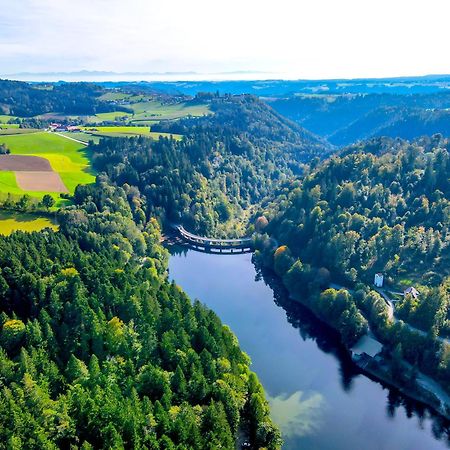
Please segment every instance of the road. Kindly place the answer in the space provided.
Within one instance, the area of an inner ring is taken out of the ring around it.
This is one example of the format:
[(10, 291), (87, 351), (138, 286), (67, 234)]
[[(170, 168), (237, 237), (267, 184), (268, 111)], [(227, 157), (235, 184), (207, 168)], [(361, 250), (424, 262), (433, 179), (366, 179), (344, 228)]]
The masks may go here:
[(84, 145), (86, 146), (88, 145), (87, 143), (77, 139), (70, 137), (66, 135), (64, 135), (60, 133), (55, 132), (52, 134), (55, 134), (62, 137), (73, 141)]
[[(402, 319), (397, 318), (395, 314), (395, 310), (394, 301), (388, 294), (385, 290), (380, 288), (374, 287), (374, 288), (382, 297), (385, 301), (388, 307), (388, 316), (391, 321), (398, 322)], [(408, 327), (412, 331), (417, 333), (423, 336), (427, 336), (428, 333), (411, 325), (408, 323), (403, 321), (404, 325)], [(338, 289), (344, 289), (351, 293), (354, 291), (344, 286), (333, 283), (331, 283), (329, 288)], [(436, 338), (441, 342), (450, 345), (450, 339), (439, 336)], [(395, 295), (404, 295), (401, 293), (394, 292)]]
[[(401, 321), (395, 315), (395, 311), (394, 302), (389, 296), (384, 289), (378, 288), (374, 288), (383, 298), (388, 306), (389, 312), (389, 318), (395, 322)], [(418, 333), (423, 336), (427, 336), (428, 333), (409, 324), (409, 323), (402, 321), (410, 330)], [(443, 337), (437, 336), (437, 338), (440, 342), (445, 343), (450, 345), (450, 339), (445, 338)]]

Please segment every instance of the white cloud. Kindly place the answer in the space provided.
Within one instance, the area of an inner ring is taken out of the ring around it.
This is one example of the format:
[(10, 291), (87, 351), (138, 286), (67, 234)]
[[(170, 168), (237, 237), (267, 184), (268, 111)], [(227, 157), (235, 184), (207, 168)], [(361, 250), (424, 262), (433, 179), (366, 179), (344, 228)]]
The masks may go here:
[(447, 55), (448, 39), (446, 29), (450, 8), (447, 0), (430, 0), (426, 2), (399, 0), (270, 0), (228, 0), (223, 2), (207, 0), (127, 0), (5, 0), (0, 0), (0, 73), (31, 71), (102, 70), (125, 71), (182, 71), (215, 72), (251, 69), (282, 73), (286, 76), (312, 78), (401, 75), (450, 72), (450, 61)]

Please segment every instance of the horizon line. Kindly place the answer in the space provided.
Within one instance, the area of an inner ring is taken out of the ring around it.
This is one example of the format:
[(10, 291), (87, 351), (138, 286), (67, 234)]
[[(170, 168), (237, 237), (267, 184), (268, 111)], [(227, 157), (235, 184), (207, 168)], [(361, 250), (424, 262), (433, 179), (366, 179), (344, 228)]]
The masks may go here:
[[(68, 82), (92, 82), (91, 78), (100, 77), (105, 79), (95, 81), (100, 82), (128, 82), (135, 83), (140, 82), (144, 83), (161, 82), (234, 82), (245, 81), (249, 82), (254, 81), (288, 81), (293, 82), (348, 81), (371, 80), (400, 80), (404, 79), (445, 78), (450, 77), (450, 73), (432, 73), (416, 75), (369, 76), (345, 77), (331, 77), (305, 78), (298, 76), (290, 76), (279, 73), (251, 70), (240, 70), (234, 71), (212, 72), (178, 71), (156, 72), (118, 72), (112, 71), (90, 70), (83, 69), (78, 71), (25, 72), (21, 72), (5, 74), (0, 74), (0, 79), (13, 81), (36, 82), (48, 82), (53, 83), (62, 81), (69, 81), (63, 78), (56, 80), (42, 79), (44, 77), (54, 78), (67, 76), (74, 79), (78, 76), (85, 76), (88, 78), (79, 78)], [(164, 77), (150, 80), (142, 79), (106, 79), (107, 75), (116, 78), (122, 76), (126, 77), (131, 76), (137, 77), (141, 76)], [(257, 78), (213, 78), (228, 75), (245, 75), (267, 75), (267, 77)], [(205, 78), (188, 79), (186, 78), (172, 78), (177, 75), (184, 76), (191, 75)], [(28, 78), (27, 80), (20, 80), (21, 77)], [(35, 76), (40, 79), (29, 79)]]

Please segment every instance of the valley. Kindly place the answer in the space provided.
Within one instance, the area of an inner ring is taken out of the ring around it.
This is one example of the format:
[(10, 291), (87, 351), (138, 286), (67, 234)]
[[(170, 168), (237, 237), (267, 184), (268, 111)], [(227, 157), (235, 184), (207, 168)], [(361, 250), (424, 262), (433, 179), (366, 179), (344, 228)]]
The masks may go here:
[[(300, 84), (266, 83), (260, 95), (220, 93), (220, 89), (241, 89), (240, 85), (220, 84), (212, 92), (187, 92), (182, 85), (137, 83), (128, 85), (78, 83), (30, 84), (0, 80), (1, 131), (0, 180), (0, 291), (0, 380), (7, 388), (0, 392), (0, 414), (8, 424), (0, 433), (5, 440), (19, 439), (27, 447), (36, 448), (35, 442), (62, 447), (77, 445), (117, 448), (176, 448), (232, 447), (249, 445), (253, 448), (307, 448), (390, 448), (393, 441), (398, 448), (448, 448), (450, 405), (438, 401), (450, 394), (450, 179), (449, 137), (446, 94), (436, 94), (437, 84), (418, 80), (415, 93), (369, 93), (366, 83), (334, 87), (345, 92), (307, 94), (294, 91)], [(175, 224), (190, 249), (174, 247), (170, 256), (160, 236), (172, 233)], [(419, 389), (425, 379), (445, 394), (435, 399)], [(374, 354), (360, 343), (369, 338), (380, 343)], [(382, 292), (396, 292), (395, 314)], [(49, 409), (60, 429), (56, 436), (46, 417)], [(13, 418), (23, 415), (31, 426), (22, 428)], [(27, 403), (28, 392), (42, 400), (37, 404)], [(399, 131), (399, 122), (415, 132), (406, 135)], [(379, 115), (389, 117), (386, 121), (367, 120)], [(376, 85), (383, 91), (393, 80)], [(376, 290), (373, 279), (383, 279)], [(410, 125), (418, 120), (424, 128)]]

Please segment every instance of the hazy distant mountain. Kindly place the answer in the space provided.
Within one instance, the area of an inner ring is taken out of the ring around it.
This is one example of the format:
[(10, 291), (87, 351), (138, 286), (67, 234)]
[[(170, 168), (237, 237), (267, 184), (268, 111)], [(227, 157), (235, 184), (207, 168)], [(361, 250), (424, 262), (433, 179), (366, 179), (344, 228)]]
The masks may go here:
[[(237, 94), (248, 93), (265, 97), (284, 97), (299, 94), (315, 95), (320, 94), (366, 94), (373, 93), (408, 94), (442, 92), (450, 91), (450, 75), (432, 75), (417, 77), (411, 77), (376, 79), (299, 80), (281, 80), (279, 75), (265, 72), (246, 70), (215, 73), (200, 73), (191, 71), (183, 72), (127, 72), (121, 73), (109, 71), (91, 71), (83, 70), (72, 72), (58, 72), (36, 73), (26, 72), (6, 75), (2, 77), (13, 79), (20, 79), (26, 81), (89, 81), (102, 82), (105, 86), (112, 87), (120, 86), (122, 82), (138, 84), (141, 88), (181, 94), (194, 95), (200, 92), (213, 92)], [(163, 79), (167, 81), (155, 81)], [(254, 76), (254, 80), (249, 79)]]
[(264, 80), (192, 81), (154, 81), (137, 83), (143, 88), (147, 86), (161, 91), (176, 92), (181, 94), (194, 95), (200, 92), (214, 92), (236, 94), (248, 93), (262, 97), (281, 97), (292, 96), (296, 94), (314, 95), (327, 94), (403, 94), (432, 93), (450, 91), (450, 75), (432, 75), (421, 77), (389, 78), (384, 79), (324, 80), (282, 80), (278, 79)]

